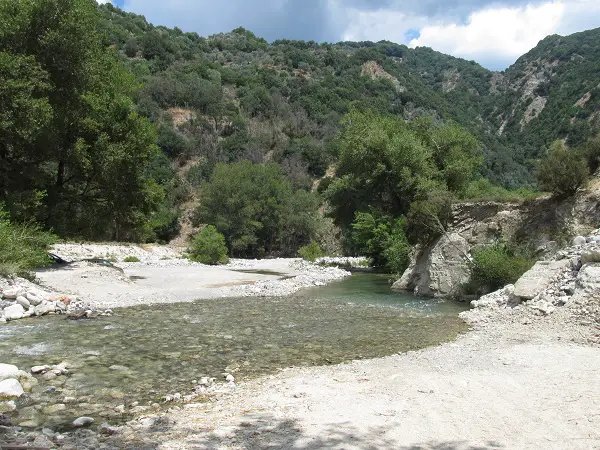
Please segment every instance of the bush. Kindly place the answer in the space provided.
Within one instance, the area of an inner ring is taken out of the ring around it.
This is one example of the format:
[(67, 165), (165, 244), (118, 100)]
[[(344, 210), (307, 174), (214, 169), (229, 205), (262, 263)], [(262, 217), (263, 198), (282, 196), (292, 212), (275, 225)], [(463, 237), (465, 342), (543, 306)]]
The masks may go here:
[(194, 237), (190, 254), (190, 260), (206, 264), (226, 264), (228, 261), (228, 252), (224, 236), (218, 232), (215, 226), (209, 225)]
[(486, 178), (482, 178), (469, 183), (463, 196), (461, 196), (461, 200), (478, 201), (516, 202), (520, 202), (529, 199), (538, 197), (541, 193), (534, 190), (525, 188), (513, 189), (507, 189), (499, 185), (495, 185)]
[(585, 159), (582, 157), (580, 152), (567, 148), (562, 141), (556, 141), (552, 145), (548, 153), (543, 160), (539, 164), (537, 177), (540, 187), (544, 190), (550, 192), (557, 197), (564, 197), (572, 195), (584, 184), (588, 176), (588, 165)]
[(126, 257), (123, 261), (126, 263), (131, 263), (140, 262), (139, 258), (138, 258), (134, 256), (128, 256), (130, 257)]
[(391, 235), (388, 240), (387, 247), (382, 254), (386, 260), (385, 268), (387, 272), (402, 275), (410, 263), (410, 259), (411, 247), (404, 233), (396, 232)]
[(532, 267), (535, 259), (523, 252), (519, 252), (507, 244), (502, 242), (498, 242), (492, 245), (473, 250), (472, 254), (473, 258), (472, 264), (473, 264), (470, 284), (472, 292), (491, 292), (501, 288), (509, 284), (514, 284), (519, 278), (524, 273)]
[(9, 219), (7, 213), (0, 209), (0, 276), (6, 277), (15, 275), (28, 277), (31, 270), (49, 265), (52, 261), (47, 252), (49, 246), (56, 242), (56, 237), (52, 233), (44, 232), (37, 224), (28, 224), (30, 225), (12, 223)]
[(301, 247), (298, 251), (298, 255), (305, 260), (312, 262), (321, 257), (325, 256), (325, 253), (318, 243), (312, 240), (311, 243), (305, 246)]

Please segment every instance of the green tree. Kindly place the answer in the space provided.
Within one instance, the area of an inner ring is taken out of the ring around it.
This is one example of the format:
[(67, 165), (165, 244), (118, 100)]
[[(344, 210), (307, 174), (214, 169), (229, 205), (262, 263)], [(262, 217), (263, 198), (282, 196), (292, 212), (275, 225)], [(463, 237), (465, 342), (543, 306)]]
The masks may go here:
[(226, 264), (228, 261), (228, 250), (226, 245), (224, 236), (212, 225), (208, 225), (199, 233), (194, 237), (191, 246), (190, 255), (190, 259), (205, 264)]
[(278, 166), (274, 164), (256, 165), (246, 161), (232, 164), (217, 164), (209, 182), (204, 185), (201, 190), (202, 199), (199, 215), (200, 222), (214, 225), (218, 231), (224, 234), (228, 247), (233, 255), (254, 257), (275, 254), (294, 255), (300, 246), (309, 242), (316, 226), (318, 202), (316, 197), (306, 191), (294, 191), (289, 181), (286, 180)]
[(588, 169), (587, 164), (581, 153), (567, 147), (562, 140), (554, 142), (545, 156), (540, 163), (538, 169), (538, 179), (541, 189), (549, 192), (558, 197), (563, 197), (572, 195), (586, 182), (588, 175)]

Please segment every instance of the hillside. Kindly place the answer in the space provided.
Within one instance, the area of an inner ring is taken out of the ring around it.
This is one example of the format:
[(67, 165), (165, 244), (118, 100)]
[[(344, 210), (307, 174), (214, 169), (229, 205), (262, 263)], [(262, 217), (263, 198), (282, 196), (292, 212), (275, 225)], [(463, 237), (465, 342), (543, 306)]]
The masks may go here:
[(503, 73), (492, 72), (475, 63), (445, 55), (427, 48), (413, 49), (389, 42), (343, 42), (335, 44), (280, 40), (270, 44), (243, 28), (206, 38), (179, 30), (152, 26), (141, 17), (104, 4), (101, 8), (109, 38), (145, 87), (137, 99), (140, 111), (160, 124), (161, 146), (171, 157), (198, 160), (190, 169), (190, 180), (209, 172), (214, 161), (255, 160), (273, 160), (282, 164), (298, 183), (308, 183), (308, 177), (322, 176), (335, 151), (330, 144), (338, 129), (340, 118), (351, 106), (366, 107), (408, 118), (424, 115), (457, 122), (477, 135), (486, 148), (483, 176), (512, 188), (533, 183), (533, 166), (541, 148), (557, 138), (568, 138), (570, 143), (578, 144), (591, 134), (598, 121), (600, 82), (600, 28), (566, 37), (550, 36)]

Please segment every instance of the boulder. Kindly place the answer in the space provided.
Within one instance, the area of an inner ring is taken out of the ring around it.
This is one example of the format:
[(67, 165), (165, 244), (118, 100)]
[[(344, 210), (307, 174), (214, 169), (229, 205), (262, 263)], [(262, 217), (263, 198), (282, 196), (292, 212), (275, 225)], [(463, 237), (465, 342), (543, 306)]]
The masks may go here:
[(561, 260), (557, 261), (539, 261), (516, 282), (514, 294), (523, 299), (532, 299), (547, 287), (555, 276), (570, 266), (570, 260)]
[(43, 296), (37, 294), (39, 293), (35, 292), (28, 292), (26, 297), (30, 304), (36, 306), (40, 305), (44, 300)]
[(414, 291), (415, 295), (441, 297), (449, 296), (463, 283), (469, 280), (470, 272), (468, 261), (470, 246), (466, 239), (456, 233), (450, 233), (441, 237), (430, 247), (414, 256), (414, 260), (401, 278), (391, 287), (396, 290), (403, 290)]
[(578, 273), (575, 284), (575, 292), (578, 294), (588, 294), (600, 292), (600, 263), (592, 263), (590, 264), (585, 264)]
[(585, 245), (587, 241), (585, 237), (581, 236), (577, 236), (573, 238), (572, 245), (575, 246)]
[(25, 313), (25, 309), (19, 304), (15, 304), (13, 305), (8, 307), (4, 309), (3, 314), (6, 320), (16, 320), (21, 319), (24, 317)]
[(4, 399), (17, 398), (24, 394), (24, 390), (19, 381), (13, 378), (9, 378), (4, 380), (0, 382), (0, 399)]
[(55, 305), (44, 300), (37, 306), (35, 306), (34, 311), (36, 316), (42, 316), (48, 314), (52, 312), (55, 312)]
[(478, 299), (471, 302), (471, 306), (474, 308), (487, 308), (511, 306), (512, 307), (519, 305), (521, 301), (514, 293), (515, 287), (512, 285), (508, 285), (499, 290), (483, 296)]
[(596, 263), (600, 262), (600, 249), (594, 248), (582, 252), (581, 255), (581, 262), (582, 264), (591, 263)]
[(28, 310), (29, 309), (31, 305), (27, 298), (22, 296), (20, 296), (16, 298), (16, 303), (20, 305), (26, 310)]
[(24, 296), (26, 294), (25, 290), (19, 287), (15, 287), (13, 288), (5, 289), (2, 293), (2, 297), (6, 299), (11, 299), (13, 300), (20, 296)]
[(16, 365), (4, 364), (0, 363), (0, 381), (10, 378), (17, 378), (20, 376), (21, 372)]
[(0, 402), (0, 414), (2, 414), (12, 412), (16, 410), (17, 408), (15, 402), (11, 400), (11, 401)]

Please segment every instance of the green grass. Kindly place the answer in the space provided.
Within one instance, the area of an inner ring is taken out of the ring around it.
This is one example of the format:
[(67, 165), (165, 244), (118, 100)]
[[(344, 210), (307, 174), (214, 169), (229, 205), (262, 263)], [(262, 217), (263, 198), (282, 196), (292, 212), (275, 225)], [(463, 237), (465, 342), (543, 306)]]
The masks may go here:
[(131, 263), (140, 262), (140, 259), (134, 256), (129, 256), (124, 259), (123, 262), (127, 263)]

